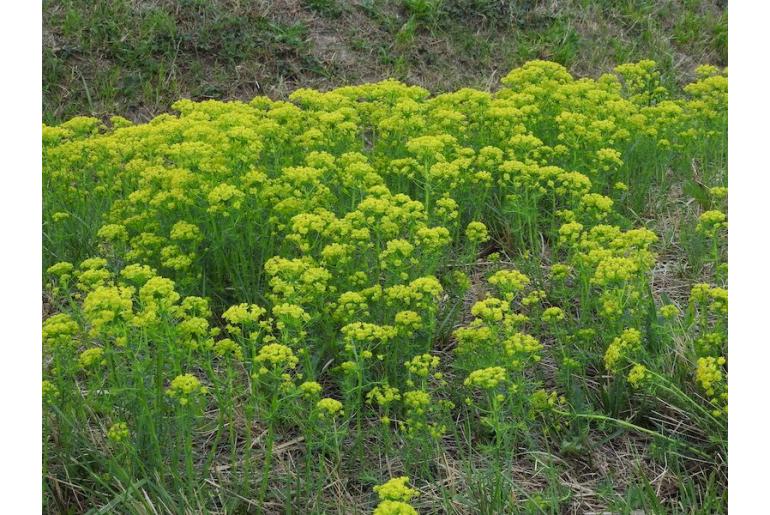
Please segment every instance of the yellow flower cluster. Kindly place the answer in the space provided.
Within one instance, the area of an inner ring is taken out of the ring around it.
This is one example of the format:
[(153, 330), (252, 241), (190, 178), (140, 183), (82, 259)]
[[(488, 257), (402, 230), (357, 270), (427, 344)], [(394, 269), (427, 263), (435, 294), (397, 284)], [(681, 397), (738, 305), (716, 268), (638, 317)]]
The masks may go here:
[(727, 228), (727, 217), (723, 212), (715, 210), (704, 211), (700, 216), (696, 228), (696, 230), (710, 238), (714, 238), (722, 230)]
[(66, 280), (63, 278), (70, 276), (74, 270), (72, 263), (66, 262), (59, 262), (47, 268), (47, 273), (51, 275), (58, 276), (60, 280)]
[(471, 221), (467, 226), (465, 233), (466, 237), (471, 244), (477, 245), (486, 242), (489, 238), (488, 231), (486, 225), (481, 222), (475, 221)]
[(295, 369), (299, 361), (292, 350), (288, 347), (284, 345), (276, 343), (272, 343), (261, 347), (255, 359), (256, 363), (260, 365), (259, 374), (267, 374), (268, 372), (277, 373), (282, 373), (286, 371)]
[(104, 358), (104, 349), (97, 347), (93, 348), (87, 349), (80, 354), (79, 361), (80, 366), (84, 369), (88, 369), (95, 366), (106, 365), (106, 361)]
[(500, 270), (491, 275), (488, 279), (488, 282), (496, 287), (505, 300), (512, 301), (516, 295), (524, 290), (529, 285), (530, 280), (527, 276), (516, 270)]
[(381, 485), (378, 485), (373, 488), (374, 491), (382, 501), (386, 500), (408, 502), (418, 494), (417, 490), (411, 488), (407, 485), (409, 482), (409, 477), (405, 476), (393, 478)]
[(366, 397), (368, 403), (374, 402), (379, 406), (384, 407), (396, 401), (401, 400), (401, 396), (398, 389), (387, 385), (376, 386), (368, 392)]
[(214, 354), (220, 357), (231, 357), (238, 361), (243, 361), (243, 353), (241, 347), (234, 341), (228, 338), (224, 338), (216, 342), (213, 347)]
[(615, 373), (624, 365), (625, 360), (629, 359), (637, 352), (641, 349), (642, 336), (639, 330), (634, 328), (630, 328), (623, 331), (620, 336), (613, 339), (606, 351), (604, 357), (605, 368), (610, 372)]
[(290, 327), (298, 327), (310, 321), (311, 317), (301, 306), (295, 304), (285, 303), (275, 305), (272, 309), (272, 313), (276, 320), (276, 325), (280, 331)]
[[(405, 267), (413, 266), (418, 263), (417, 259), (412, 257), (415, 247), (406, 240), (398, 239), (387, 241), (385, 250), (380, 253), (379, 258), (381, 268), (387, 270), (399, 270)], [(401, 279), (408, 279), (408, 273), (402, 272)]]
[(578, 211), (583, 219), (593, 221), (601, 221), (605, 219), (611, 211), (614, 203), (612, 199), (603, 195), (595, 193), (589, 193), (582, 196), (578, 210)]
[(147, 265), (133, 264), (129, 264), (121, 270), (120, 275), (121, 277), (135, 287), (140, 287), (147, 283), (151, 278), (157, 275), (156, 270)]
[(342, 327), (341, 331), (347, 341), (364, 342), (385, 342), (390, 340), (396, 336), (396, 330), (392, 326), (382, 325), (360, 322), (355, 322)]
[(660, 315), (665, 319), (670, 320), (676, 318), (680, 314), (680, 310), (676, 305), (672, 304), (663, 305), (659, 310)]
[(419, 314), (410, 310), (407, 310), (396, 313), (395, 318), (395, 327), (399, 333), (409, 337), (412, 336), (423, 327), (423, 321)]
[(506, 382), (507, 376), (505, 369), (501, 367), (491, 367), (472, 371), (464, 381), (465, 386), (490, 390), (495, 388), (501, 384)]
[(119, 443), (127, 440), (130, 434), (127, 424), (124, 422), (117, 422), (110, 427), (107, 433), (108, 438), (115, 443)]
[(117, 224), (108, 224), (103, 226), (98, 230), (97, 235), (100, 239), (113, 243), (125, 243), (128, 239), (128, 233), (124, 225)]
[(720, 287), (712, 287), (705, 283), (698, 283), (692, 287), (690, 297), (691, 304), (698, 306), (705, 306), (712, 312), (719, 315), (726, 316), (728, 311), (728, 291)]
[(134, 289), (127, 287), (105, 286), (98, 286), (89, 293), (83, 302), (83, 310), (91, 326), (90, 334), (94, 336), (109, 333), (111, 328), (133, 319), (133, 299)]
[(230, 324), (234, 326), (249, 324), (254, 324), (260, 321), (261, 317), (266, 313), (266, 310), (257, 305), (243, 303), (241, 304), (232, 306), (222, 313), (222, 317)]
[(540, 352), (544, 346), (534, 337), (525, 333), (517, 332), (503, 342), (505, 353), (511, 360), (511, 368), (516, 369), (520, 369), (526, 361), (530, 360), (537, 363), (541, 360)]
[(627, 379), (629, 383), (634, 388), (640, 388), (650, 379), (650, 375), (647, 368), (641, 364), (635, 364), (631, 369), (628, 374)]
[(716, 186), (709, 189), (709, 192), (712, 197), (717, 200), (723, 200), (727, 198), (728, 194), (728, 189), (729, 188), (725, 187)]
[(717, 357), (709, 356), (698, 359), (696, 372), (695, 374), (696, 380), (708, 397), (714, 408), (713, 413), (716, 417), (727, 413), (727, 403), (728, 399), (727, 388), (727, 379), (726, 372), (723, 372), (727, 360), (722, 356)]
[(433, 356), (430, 354), (423, 354), (414, 357), (410, 360), (405, 362), (405, 365), (409, 373), (421, 378), (425, 378), (440, 365), (440, 358), (437, 356)]
[(471, 307), (471, 314), (481, 320), (489, 322), (501, 322), (510, 310), (510, 302), (493, 297), (489, 297), (485, 299), (477, 302)]
[(535, 412), (544, 412), (561, 407), (566, 403), (566, 399), (562, 395), (561, 397), (554, 391), (549, 392), (544, 389), (539, 389), (532, 394), (530, 398), (530, 405)]
[(372, 515), (418, 515), (418, 512), (410, 505), (404, 502), (389, 500), (385, 500), (380, 502), (374, 510)]
[(403, 399), (406, 406), (414, 413), (418, 415), (424, 415), (427, 408), (431, 403), (431, 397), (429, 393), (421, 390), (417, 390), (415, 391), (408, 391), (403, 394)]
[(299, 386), (299, 390), (304, 397), (308, 397), (312, 398), (320, 394), (322, 390), (321, 386), (318, 382), (314, 381), (306, 381)]
[(638, 265), (632, 259), (624, 257), (615, 257), (611, 256), (601, 260), (597, 265), (592, 282), (597, 285), (602, 286), (606, 286), (625, 283), (634, 278), (639, 270)]
[(208, 391), (208, 388), (202, 385), (199, 379), (194, 374), (188, 374), (179, 375), (172, 380), (166, 392), (168, 396), (175, 399), (183, 406), (187, 405), (194, 399), (201, 395), (205, 395)]
[(565, 315), (562, 309), (558, 307), (552, 306), (544, 310), (541, 316), (542, 320), (547, 323), (555, 323), (564, 320)]
[(527, 307), (535, 305), (539, 305), (546, 297), (546, 293), (545, 290), (533, 290), (522, 298), (521, 301), (522, 306)]
[(451, 408), (451, 403), (441, 401), (435, 402), (432, 396), (429, 392), (422, 390), (413, 390), (402, 393), (402, 400), (406, 413), (406, 417), (404, 421), (399, 422), (399, 428), (404, 432), (407, 437), (418, 437), (421, 435), (426, 434), (435, 439), (441, 438), (445, 433), (447, 428), (444, 423), (431, 420), (442, 415), (442, 411)]
[(564, 263), (556, 263), (551, 266), (551, 277), (556, 280), (562, 280), (566, 279), (569, 275), (571, 271), (571, 267)]
[(60, 395), (58, 388), (54, 384), (47, 380), (42, 380), (42, 398), (44, 403), (52, 403), (56, 401)]
[(51, 316), (43, 322), (42, 335), (44, 344), (51, 347), (65, 346), (71, 344), (74, 337), (79, 333), (80, 328), (77, 322), (69, 315), (65, 313), (60, 313)]
[(344, 415), (342, 403), (335, 399), (329, 398), (325, 398), (318, 401), (316, 405), (319, 412), (319, 418), (332, 418)]

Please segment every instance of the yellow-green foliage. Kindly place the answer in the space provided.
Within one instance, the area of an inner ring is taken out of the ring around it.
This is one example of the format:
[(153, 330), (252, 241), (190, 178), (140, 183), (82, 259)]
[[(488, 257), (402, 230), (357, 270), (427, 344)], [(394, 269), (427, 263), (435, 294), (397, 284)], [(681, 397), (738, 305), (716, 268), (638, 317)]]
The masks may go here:
[[(84, 457), (76, 447), (97, 434), (86, 427), (103, 427), (115, 453), (102, 458), (120, 468), (122, 487), (149, 476), (177, 490), (207, 488), (215, 457), (228, 456), (232, 484), (222, 490), (266, 502), (269, 485), (281, 482), (271, 475), (274, 440), (301, 433), (304, 452), (325, 456), (338, 471), (327, 476), (310, 457), (296, 477), (316, 477), (318, 493), (340, 471), (360, 471), (367, 451), (401, 456), (401, 464), (430, 481), (429, 462), (449, 448), (490, 438), (492, 430), (497, 448), (554, 444), (570, 430), (570, 395), (603, 410), (596, 384), (610, 382), (619, 404), (632, 402), (646, 386), (666, 388), (711, 414), (708, 424), (727, 410), (726, 330), (727, 290), (720, 284), (695, 286), (685, 316), (673, 305), (662, 306), (659, 319), (649, 286), (659, 239), (653, 230), (631, 221), (650, 190), (684, 178), (663, 172), (697, 159), (719, 161), (726, 137), (727, 73), (709, 69), (681, 92), (664, 88), (651, 61), (623, 65), (597, 79), (575, 79), (559, 64), (535, 60), (509, 73), (496, 93), (466, 89), (439, 95), (391, 80), (321, 92), (300, 88), (285, 102), (259, 97), (248, 103), (179, 100), (174, 111), (137, 126), (80, 118), (43, 130), (45, 282), (57, 312), (42, 323), (46, 356), (43, 395), (47, 405), (47, 468), (61, 474)], [(374, 489), (382, 500), (374, 513), (415, 513), (409, 502), (416, 493), (402, 476)], [(700, 214), (695, 232), (712, 243), (712, 263), (719, 267), (727, 226), (726, 206)], [(712, 197), (724, 200), (723, 181), (713, 175)], [(502, 495), (498, 512), (511, 512), (516, 497)], [(688, 348), (673, 347), (682, 334), (698, 337)], [(479, 262), (479, 252), (492, 247), (498, 252)]]

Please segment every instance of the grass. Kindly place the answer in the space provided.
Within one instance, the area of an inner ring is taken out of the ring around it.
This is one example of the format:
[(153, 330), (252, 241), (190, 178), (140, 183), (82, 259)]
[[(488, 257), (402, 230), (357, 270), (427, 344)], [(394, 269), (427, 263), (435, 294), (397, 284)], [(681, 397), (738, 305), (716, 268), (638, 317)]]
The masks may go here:
[(617, 63), (649, 58), (657, 60), (667, 83), (683, 83), (689, 80), (695, 63), (727, 64), (727, 7), (722, 1), (567, 1), (419, 0), (387, 1), (292, 0), (240, 2), (232, 0), (46, 0), (43, 4), (43, 120), (48, 123), (60, 122), (78, 114), (105, 118), (117, 113), (135, 121), (146, 121), (164, 111), (178, 98), (248, 100), (263, 93), (280, 99), (299, 87), (314, 87), (324, 90), (346, 84), (368, 82), (394, 77), (440, 92), (467, 86), (492, 90), (504, 72), (535, 58), (557, 61), (579, 76), (593, 76), (609, 71)]

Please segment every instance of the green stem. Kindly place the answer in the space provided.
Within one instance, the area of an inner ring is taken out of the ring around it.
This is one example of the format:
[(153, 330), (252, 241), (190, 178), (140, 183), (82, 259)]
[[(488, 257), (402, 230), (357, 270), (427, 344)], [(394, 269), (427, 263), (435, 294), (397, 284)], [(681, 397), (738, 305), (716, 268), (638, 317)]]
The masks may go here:
[(583, 413), (570, 413), (559, 410), (554, 410), (555, 413), (569, 417), (569, 416), (591, 420), (595, 420), (613, 423), (621, 427), (639, 432), (653, 437), (662, 439), (668, 442), (676, 445), (680, 445), (702, 458), (708, 460), (712, 457), (698, 449), (692, 447), (680, 441), (649, 429), (641, 427), (630, 422), (602, 415)]
[(262, 478), (259, 493), (259, 505), (264, 513), (264, 501), (269, 481), (269, 477), (272, 464), (272, 457), (274, 438), (274, 425), (272, 413), (268, 425), (268, 431), (263, 464)]

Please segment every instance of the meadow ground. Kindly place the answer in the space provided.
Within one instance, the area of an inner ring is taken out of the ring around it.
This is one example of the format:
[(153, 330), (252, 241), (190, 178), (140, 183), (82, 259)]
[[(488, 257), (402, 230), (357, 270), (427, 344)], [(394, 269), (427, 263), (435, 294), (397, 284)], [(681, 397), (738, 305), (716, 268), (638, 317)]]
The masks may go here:
[(488, 90), (497, 87), (502, 76), (530, 59), (548, 59), (564, 65), (576, 76), (597, 76), (620, 63), (646, 59), (656, 60), (667, 84), (688, 82), (697, 64), (727, 65), (727, 2), (698, 0), (653, 2), (648, 0), (599, 1), (409, 0), (281, 0), (274, 1), (196, 0), (46, 0), (43, 4), (43, 118), (46, 123), (60, 122), (75, 115), (109, 116), (117, 113), (135, 121), (145, 121), (165, 111), (179, 98), (248, 100), (260, 94), (282, 99), (300, 86), (326, 90), (334, 87), (395, 78), (437, 93), (468, 87)]

